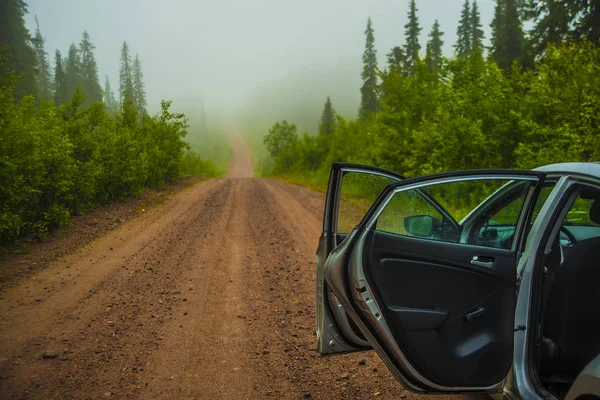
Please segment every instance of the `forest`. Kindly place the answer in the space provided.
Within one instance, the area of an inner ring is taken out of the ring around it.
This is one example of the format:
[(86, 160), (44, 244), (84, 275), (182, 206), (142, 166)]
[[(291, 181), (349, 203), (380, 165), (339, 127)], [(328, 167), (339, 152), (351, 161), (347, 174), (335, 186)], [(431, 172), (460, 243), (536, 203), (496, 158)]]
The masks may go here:
[(517, 168), (528, 169), (547, 164), (570, 161), (600, 161), (600, 0), (496, 0), (489, 47), (484, 45), (485, 37), (477, 0), (465, 0), (461, 11), (453, 57), (443, 57), (444, 32), (437, 20), (431, 27), (426, 45), (422, 46), (418, 39), (422, 29), (418, 15), (418, 1), (411, 0), (405, 27), (404, 43), (389, 50), (385, 67), (378, 66), (374, 22), (370, 18), (366, 25), (360, 108), (355, 119), (344, 119), (335, 113), (335, 99), (326, 97), (317, 132), (300, 133), (293, 121), (277, 121), (263, 139), (271, 160), (264, 163), (262, 174), (280, 176), (295, 182), (324, 188), (332, 161), (342, 161), (374, 165), (412, 176), (455, 170), (483, 168)]
[(141, 58), (122, 42), (118, 89), (114, 92), (107, 76), (101, 86), (94, 51), (95, 47), (87, 32), (83, 32), (79, 43), (73, 43), (63, 55), (58, 48), (50, 58), (39, 25), (32, 36), (24, 24), (28, 6), (23, 0), (5, 0), (0, 5), (0, 244), (24, 235), (42, 237), (55, 228), (68, 223), (71, 216), (84, 213), (100, 205), (140, 193), (146, 187), (156, 187), (183, 175), (214, 176), (220, 172), (212, 160), (205, 160), (192, 150), (186, 139), (188, 120), (183, 113), (172, 112), (170, 101), (162, 101), (158, 114), (149, 115), (146, 110), (147, 104)]

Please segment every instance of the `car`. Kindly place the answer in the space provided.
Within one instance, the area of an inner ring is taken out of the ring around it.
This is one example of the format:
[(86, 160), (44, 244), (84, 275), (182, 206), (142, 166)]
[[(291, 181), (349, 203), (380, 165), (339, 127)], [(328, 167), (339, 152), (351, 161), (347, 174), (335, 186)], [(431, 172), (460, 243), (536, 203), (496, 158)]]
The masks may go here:
[(326, 199), (322, 234), (318, 243), (316, 284), (318, 353), (323, 356), (374, 349), (398, 382), (411, 391), (423, 393), (483, 392), (499, 398), (600, 398), (600, 163), (567, 163), (550, 165), (533, 170), (478, 170), (453, 172), (410, 178), (377, 167), (335, 162), (331, 170)]

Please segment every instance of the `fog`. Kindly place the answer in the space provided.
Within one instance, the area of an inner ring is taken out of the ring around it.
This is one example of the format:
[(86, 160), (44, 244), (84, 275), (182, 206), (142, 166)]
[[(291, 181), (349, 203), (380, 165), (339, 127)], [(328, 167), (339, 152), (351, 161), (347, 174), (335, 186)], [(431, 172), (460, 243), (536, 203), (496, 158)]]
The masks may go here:
[[(34, 16), (38, 15), (41, 31), (46, 40), (46, 48), (52, 59), (56, 47), (65, 55), (71, 42), (78, 42), (86, 29), (95, 45), (101, 83), (108, 74), (113, 88), (117, 92), (120, 49), (123, 40), (127, 41), (133, 54), (138, 53), (142, 61), (150, 111), (157, 111), (160, 99), (173, 99), (176, 107), (188, 111), (199, 110), (203, 101), (208, 113), (227, 114), (250, 108), (266, 115), (307, 114), (316, 119), (326, 96), (330, 94), (335, 108), (343, 115), (354, 118), (359, 102), (360, 75), (366, 22), (369, 15), (373, 20), (380, 67), (384, 66), (386, 54), (392, 46), (402, 45), (409, 0), (306, 0), (300, 1), (278, 0), (172, 0), (168, 1), (148, 0), (28, 0), (29, 10), (27, 21), (30, 31), (35, 32)], [(463, 0), (418, 0), (420, 24), (423, 28), (420, 41), (423, 50), (434, 19), (438, 19), (444, 32), (445, 54), (451, 55)], [(480, 0), (479, 4), (487, 40), (494, 5), (492, 0)], [(311, 103), (311, 109), (304, 109), (302, 105)]]

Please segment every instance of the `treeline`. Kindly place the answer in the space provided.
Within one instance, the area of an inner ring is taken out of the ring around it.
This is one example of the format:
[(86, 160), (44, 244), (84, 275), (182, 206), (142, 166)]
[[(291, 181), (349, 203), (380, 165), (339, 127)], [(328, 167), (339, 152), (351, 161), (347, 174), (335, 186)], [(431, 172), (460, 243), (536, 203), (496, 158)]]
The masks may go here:
[(161, 111), (155, 115), (148, 115), (142, 69), (139, 55), (132, 60), (127, 42), (122, 45), (119, 91), (117, 100), (106, 77), (104, 90), (99, 82), (93, 42), (85, 31), (78, 46), (72, 43), (65, 58), (57, 49), (52, 69), (38, 23), (35, 35), (31, 37), (25, 25), (26, 4), (20, 0), (7, 0), (0, 2), (0, 244), (25, 234), (44, 235), (51, 229), (67, 223), (71, 215), (82, 213), (102, 204), (140, 193), (146, 187), (159, 186), (170, 180), (183, 175), (213, 175), (218, 172), (211, 162), (205, 161), (192, 151), (185, 139), (188, 127), (185, 115), (171, 112), (169, 101), (161, 101)]
[[(390, 50), (384, 70), (378, 69), (373, 24), (368, 19), (362, 72), (361, 104), (357, 119), (348, 121), (336, 115), (332, 102), (327, 97), (317, 135), (299, 135), (294, 124), (283, 121), (272, 126), (264, 142), (273, 160), (270, 173), (324, 183), (332, 161), (343, 161), (370, 164), (398, 171), (408, 176), (413, 176), (451, 170), (478, 168), (530, 168), (555, 162), (600, 160), (600, 3), (586, 0), (555, 1), (551, 0), (497, 0), (493, 19), (491, 45), (486, 47), (477, 1), (465, 0), (457, 31), (458, 41), (452, 58), (442, 56), (443, 33), (437, 20), (433, 26), (423, 53), (418, 39), (421, 29), (415, 0), (410, 3), (405, 33), (405, 44)], [(524, 32), (523, 21), (530, 21), (533, 27), (530, 32)]]

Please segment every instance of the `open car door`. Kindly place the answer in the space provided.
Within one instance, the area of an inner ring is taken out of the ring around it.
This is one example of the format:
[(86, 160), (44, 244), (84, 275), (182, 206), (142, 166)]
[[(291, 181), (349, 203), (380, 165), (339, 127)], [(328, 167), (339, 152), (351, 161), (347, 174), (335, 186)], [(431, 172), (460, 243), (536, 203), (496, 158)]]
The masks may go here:
[(512, 365), (517, 264), (532, 212), (544, 174), (526, 171), (463, 171), (404, 180), (385, 189), (356, 228), (329, 256), (324, 267), (324, 286), (339, 303), (366, 342), (374, 348), (396, 378), (408, 389), (421, 392), (499, 391)]
[(359, 330), (347, 316), (343, 308), (324, 280), (324, 265), (327, 258), (333, 249), (345, 239), (348, 234), (360, 221), (364, 215), (386, 187), (403, 179), (401, 175), (388, 170), (362, 165), (342, 163), (334, 163), (331, 169), (324, 213), (323, 229), (317, 251), (317, 280), (316, 284), (317, 304), (317, 322), (318, 352), (322, 355), (365, 350), (370, 349), (370, 345), (362, 335)]

